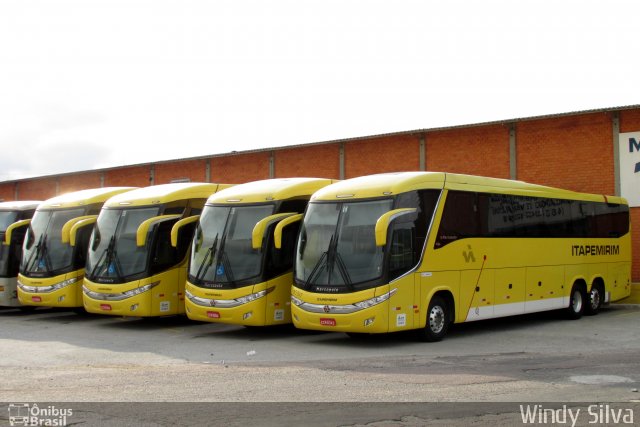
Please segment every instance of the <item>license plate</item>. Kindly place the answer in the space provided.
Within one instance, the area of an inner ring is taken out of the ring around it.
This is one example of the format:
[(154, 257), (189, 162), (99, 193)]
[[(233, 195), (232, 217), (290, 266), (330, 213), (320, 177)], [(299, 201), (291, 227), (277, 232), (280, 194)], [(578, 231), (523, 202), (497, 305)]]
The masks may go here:
[(41, 297), (39, 296), (32, 296), (32, 301), (35, 302), (41, 302)]
[(218, 312), (208, 311), (207, 313), (207, 317), (212, 318), (219, 319), (220, 317), (220, 313)]
[(111, 311), (112, 309), (112, 307), (108, 304), (101, 304), (100, 307), (102, 310), (107, 311)]
[(320, 321), (320, 325), (325, 326), (336, 326), (336, 320), (332, 318), (321, 318)]

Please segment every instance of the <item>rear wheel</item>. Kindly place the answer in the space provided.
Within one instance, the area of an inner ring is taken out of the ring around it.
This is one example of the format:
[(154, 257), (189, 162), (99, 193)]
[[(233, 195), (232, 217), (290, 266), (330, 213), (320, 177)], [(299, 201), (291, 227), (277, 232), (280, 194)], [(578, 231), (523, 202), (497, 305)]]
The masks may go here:
[(585, 313), (583, 314), (589, 315), (593, 315), (597, 314), (601, 307), (603, 303), (604, 293), (600, 285), (592, 285), (591, 291), (590, 291), (587, 303), (585, 307)]
[(424, 341), (429, 342), (434, 342), (442, 340), (448, 330), (450, 323), (450, 310), (446, 301), (439, 296), (435, 296), (431, 301), (428, 308), (425, 328), (419, 331), (419, 338)]
[(566, 317), (569, 319), (579, 319), (582, 315), (585, 309), (586, 301), (586, 296), (580, 285), (574, 284), (571, 290), (570, 297), (570, 301), (569, 306), (565, 309)]

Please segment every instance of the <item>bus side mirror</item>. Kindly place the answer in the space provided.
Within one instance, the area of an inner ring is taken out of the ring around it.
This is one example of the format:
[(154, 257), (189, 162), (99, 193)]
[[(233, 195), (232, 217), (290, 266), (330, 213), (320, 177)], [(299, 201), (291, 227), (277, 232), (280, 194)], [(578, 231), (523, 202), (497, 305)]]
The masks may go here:
[(171, 215), (162, 215), (150, 218), (142, 222), (139, 226), (136, 233), (136, 244), (138, 247), (142, 247), (146, 245), (147, 237), (149, 229), (152, 226), (162, 222), (179, 218), (182, 215), (178, 214), (173, 214)]
[(260, 249), (262, 245), (263, 238), (266, 230), (268, 226), (275, 222), (279, 221), (285, 218), (297, 215), (297, 213), (293, 212), (283, 213), (271, 215), (257, 222), (252, 231), (252, 249)]
[(75, 246), (78, 229), (91, 224), (95, 223), (97, 219), (97, 215), (87, 215), (85, 216), (81, 216), (71, 219), (64, 224), (61, 231), (61, 237), (62, 243), (68, 243), (72, 246)]
[(24, 220), (18, 221), (11, 224), (6, 228), (3, 244), (6, 245), (10, 245), (13, 231), (18, 228), (30, 225), (31, 219), (26, 219)]
[(280, 221), (276, 226), (274, 232), (274, 244), (277, 249), (281, 249), (282, 245), (282, 238), (283, 228), (291, 224), (299, 221), (303, 218), (303, 214), (298, 214), (286, 218)]
[(195, 215), (183, 219), (176, 222), (173, 226), (171, 230), (171, 247), (177, 247), (178, 237), (179, 232), (182, 227), (186, 225), (194, 222), (199, 219), (200, 215)]
[(376, 246), (380, 247), (386, 245), (388, 229), (392, 221), (403, 215), (409, 214), (417, 211), (417, 208), (401, 208), (399, 209), (395, 209), (385, 213), (376, 221), (375, 228), (375, 238)]

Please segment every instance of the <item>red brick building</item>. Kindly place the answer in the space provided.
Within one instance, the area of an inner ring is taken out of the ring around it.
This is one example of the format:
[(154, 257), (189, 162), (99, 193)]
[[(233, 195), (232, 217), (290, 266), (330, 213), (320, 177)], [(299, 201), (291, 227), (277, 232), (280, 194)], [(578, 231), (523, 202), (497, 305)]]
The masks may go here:
[[(174, 160), (0, 182), (0, 200), (46, 199), (65, 192), (94, 187), (127, 185), (144, 186), (180, 180), (211, 182), (238, 183), (274, 177), (312, 176), (342, 179), (382, 172), (413, 170), (446, 171), (520, 180), (584, 192), (612, 195), (620, 193), (619, 136), (624, 133), (640, 132), (640, 105), (442, 128), (425, 129), (300, 145), (221, 154), (202, 157)], [(633, 228), (633, 281), (640, 281), (640, 225)], [(640, 224), (640, 206), (631, 209), (632, 224)]]

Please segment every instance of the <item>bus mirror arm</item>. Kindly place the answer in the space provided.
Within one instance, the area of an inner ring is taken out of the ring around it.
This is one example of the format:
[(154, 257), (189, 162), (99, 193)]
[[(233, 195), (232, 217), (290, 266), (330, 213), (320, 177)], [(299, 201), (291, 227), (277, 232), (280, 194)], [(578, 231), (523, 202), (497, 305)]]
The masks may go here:
[(78, 229), (87, 225), (95, 223), (97, 219), (97, 215), (86, 215), (73, 218), (66, 222), (63, 226), (61, 230), (61, 240), (63, 244), (70, 244), (71, 246), (75, 246), (77, 233)]
[(77, 237), (78, 230), (83, 227), (94, 224), (97, 220), (97, 216), (93, 218), (87, 218), (83, 220), (76, 222), (71, 228), (69, 234), (69, 242), (70, 246), (74, 247), (76, 245)]
[(283, 228), (293, 223), (297, 222), (301, 220), (304, 214), (296, 214), (298, 215), (293, 215), (282, 220), (276, 225), (274, 232), (274, 244), (277, 249), (281, 249), (282, 245), (282, 238)]
[(264, 235), (266, 230), (271, 224), (275, 222), (280, 221), (286, 218), (297, 215), (297, 213), (293, 212), (286, 213), (281, 213), (268, 216), (264, 218), (257, 222), (252, 231), (252, 249), (260, 249), (262, 245)]
[(417, 211), (417, 208), (401, 208), (399, 209), (395, 209), (387, 212), (378, 218), (375, 225), (375, 238), (376, 246), (380, 247), (386, 245), (387, 241), (387, 237), (388, 229), (392, 221), (403, 215), (409, 214)]
[(176, 214), (171, 215), (162, 215), (150, 218), (142, 222), (139, 226), (136, 233), (136, 244), (138, 247), (142, 247), (146, 245), (147, 237), (148, 232), (150, 228), (158, 223), (179, 218), (182, 215)]
[(194, 222), (199, 219), (200, 215), (195, 215), (183, 219), (176, 222), (173, 226), (171, 230), (171, 247), (177, 247), (178, 239), (178, 235), (181, 228), (186, 225)]
[(6, 245), (10, 245), (13, 231), (18, 228), (22, 227), (27, 226), (30, 224), (31, 220), (30, 219), (26, 219), (24, 220), (18, 221), (11, 224), (6, 228), (3, 244)]

